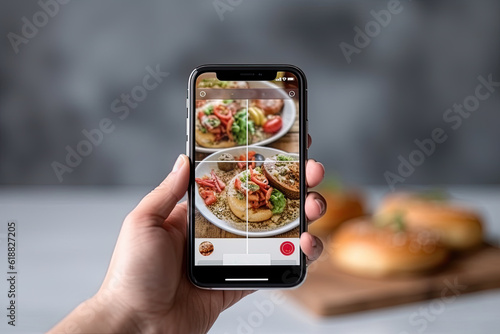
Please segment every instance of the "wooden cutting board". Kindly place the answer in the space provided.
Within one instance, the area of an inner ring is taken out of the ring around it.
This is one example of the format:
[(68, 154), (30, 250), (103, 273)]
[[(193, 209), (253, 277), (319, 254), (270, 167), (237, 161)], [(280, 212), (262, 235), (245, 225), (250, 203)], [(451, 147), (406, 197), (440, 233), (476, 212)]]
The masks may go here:
[(479, 250), (463, 255), (454, 257), (445, 267), (433, 273), (415, 277), (384, 279), (366, 279), (344, 274), (332, 264), (326, 253), (315, 263), (309, 267), (307, 279), (298, 289), (286, 291), (288, 294), (314, 313), (321, 316), (327, 316), (373, 309), (429, 299), (442, 298), (442, 302), (447, 302), (462, 294), (487, 289), (500, 288), (500, 249), (490, 246), (485, 246)]

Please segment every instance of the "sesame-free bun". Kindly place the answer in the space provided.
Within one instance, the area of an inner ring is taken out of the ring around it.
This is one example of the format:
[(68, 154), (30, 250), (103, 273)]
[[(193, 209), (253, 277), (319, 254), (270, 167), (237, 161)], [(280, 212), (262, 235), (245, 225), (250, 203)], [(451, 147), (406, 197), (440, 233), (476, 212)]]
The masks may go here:
[(328, 246), (332, 262), (340, 269), (348, 273), (365, 277), (379, 277), (407, 275), (416, 274), (431, 270), (441, 265), (447, 260), (449, 253), (447, 249), (439, 243), (439, 238), (431, 232), (426, 230), (416, 231), (399, 231), (390, 226), (380, 227), (374, 224), (371, 218), (363, 217), (348, 221), (341, 225), (333, 235)]
[(217, 142), (215, 141), (216, 137), (213, 133), (208, 132), (204, 133), (197, 128), (196, 131), (196, 135), (195, 137), (197, 144), (203, 147), (212, 148), (226, 148), (235, 146), (235, 142), (234, 141), (226, 140), (222, 140)]
[(363, 196), (358, 191), (350, 190), (334, 190), (324, 189), (320, 191), (326, 201), (327, 205), (325, 215), (309, 226), (309, 231), (314, 234), (319, 235), (326, 235), (330, 233), (338, 226), (345, 221), (365, 215)]
[(482, 244), (483, 236), (483, 232), (481, 220), (479, 216), (474, 210), (453, 204), (448, 201), (438, 200), (431, 200), (411, 194), (395, 194), (386, 197), (379, 209), (377, 213), (382, 215), (401, 214), (404, 218), (405, 224), (409, 229), (414, 228), (426, 228), (439, 234), (442, 242), (453, 250), (466, 250), (474, 248)]
[(238, 192), (235, 188), (234, 184), (236, 179), (242, 176), (244, 172), (237, 175), (231, 180), (227, 186), (227, 202), (229, 207), (233, 214), (243, 221), (247, 221), (247, 212), (248, 214), (248, 222), (261, 222), (270, 219), (273, 215), (272, 211), (266, 207), (267, 208), (262, 208), (254, 209), (249, 207), (247, 211), (247, 202), (246, 198), (239, 198)]

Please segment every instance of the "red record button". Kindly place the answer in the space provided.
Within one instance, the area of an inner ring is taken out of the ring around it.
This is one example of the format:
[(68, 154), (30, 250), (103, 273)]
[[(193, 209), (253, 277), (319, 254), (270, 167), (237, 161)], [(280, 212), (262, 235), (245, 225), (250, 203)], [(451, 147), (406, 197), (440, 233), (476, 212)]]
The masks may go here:
[(294, 253), (295, 247), (293, 243), (289, 241), (286, 241), (282, 243), (280, 247), (280, 250), (283, 255), (288, 256)]

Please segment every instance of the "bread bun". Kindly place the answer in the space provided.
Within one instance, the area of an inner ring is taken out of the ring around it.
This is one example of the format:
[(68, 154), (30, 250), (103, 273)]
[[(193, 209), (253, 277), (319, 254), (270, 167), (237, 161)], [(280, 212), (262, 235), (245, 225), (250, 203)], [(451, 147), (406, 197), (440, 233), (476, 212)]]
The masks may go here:
[(263, 110), (266, 116), (269, 115), (273, 115), (279, 113), (283, 107), (284, 103), (285, 102), (281, 99), (257, 99), (259, 100), (254, 100), (254, 104), (258, 107)]
[[(227, 202), (233, 214), (243, 221), (247, 221), (247, 202), (246, 198), (239, 198), (238, 193), (234, 185), (235, 179), (241, 177), (243, 173), (240, 173), (231, 180), (227, 186)], [(259, 209), (248, 208), (248, 222), (261, 222), (270, 219), (273, 215), (272, 211), (267, 208), (257, 208)]]
[(430, 200), (416, 195), (406, 194), (395, 194), (388, 197), (384, 200), (377, 213), (381, 215), (388, 215), (398, 213), (404, 215), (405, 225), (409, 228), (423, 228), (431, 230), (439, 234), (442, 242), (453, 250), (466, 250), (474, 248), (482, 244), (483, 236), (481, 219), (477, 213), (470, 209), (458, 206), (447, 201), (438, 200)]
[(309, 226), (309, 231), (314, 234), (321, 235), (327, 235), (343, 222), (353, 218), (356, 218), (365, 215), (363, 200), (361, 194), (355, 191), (336, 191), (324, 189), (320, 192), (325, 198), (327, 205), (326, 211), (323, 217), (322, 217)]
[(370, 218), (357, 218), (341, 225), (331, 239), (328, 245), (332, 260), (337, 267), (349, 273), (366, 277), (382, 277), (394, 275), (407, 275), (421, 273), (435, 268), (441, 265), (447, 260), (449, 253), (447, 249), (439, 243), (439, 238), (431, 232), (426, 230), (416, 231), (398, 231), (390, 227), (377, 227)]
[[(262, 170), (264, 174), (269, 181), (270, 185), (282, 192), (287, 198), (294, 199), (300, 199), (300, 179), (299, 162), (278, 162), (273, 159), (266, 159), (262, 166)], [(285, 175), (282, 175), (281, 168), (286, 168)]]

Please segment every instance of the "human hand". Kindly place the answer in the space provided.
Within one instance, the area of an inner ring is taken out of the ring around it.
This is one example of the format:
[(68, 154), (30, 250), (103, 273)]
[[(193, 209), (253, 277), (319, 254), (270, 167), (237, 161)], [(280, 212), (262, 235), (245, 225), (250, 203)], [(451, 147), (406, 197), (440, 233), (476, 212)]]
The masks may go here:
[[(187, 190), (190, 174), (189, 159), (182, 154), (177, 160), (173, 170), (161, 184), (146, 196), (126, 218), (122, 226), (104, 282), (95, 296), (83, 303), (48, 333), (102, 333), (109, 332), (132, 333), (205, 333), (209, 330), (221, 312), (252, 292), (231, 290), (205, 290), (195, 287), (188, 279), (186, 269), (186, 239), (187, 209), (186, 202), (177, 204)], [(326, 209), (326, 202), (320, 194), (311, 191), (306, 198), (305, 208), (308, 221), (311, 222), (321, 217)], [(320, 239), (307, 233), (302, 233), (300, 240), (301, 248), (306, 255), (308, 263), (320, 257), (323, 247)], [(306, 176), (308, 187), (314, 187), (320, 183), (324, 175), (324, 167), (315, 161), (309, 160), (306, 167)]]

